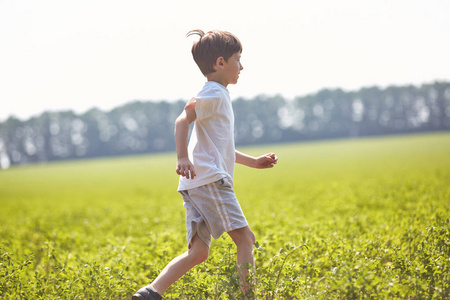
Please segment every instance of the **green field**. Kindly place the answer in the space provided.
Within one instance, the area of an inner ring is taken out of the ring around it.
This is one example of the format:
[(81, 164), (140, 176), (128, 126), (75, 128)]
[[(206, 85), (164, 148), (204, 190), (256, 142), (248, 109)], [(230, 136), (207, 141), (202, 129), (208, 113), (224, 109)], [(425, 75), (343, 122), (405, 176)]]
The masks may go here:
[[(450, 133), (383, 137), (255, 147), (238, 149), (255, 156), (271, 151), (278, 155), (279, 163), (274, 169), (258, 170), (237, 166), (235, 191), (256, 238), (255, 299), (450, 299)], [(133, 291), (150, 282), (172, 258), (186, 250), (184, 211), (181, 197), (176, 191), (175, 156), (171, 154), (79, 161), (15, 167), (0, 172), (0, 299), (130, 299)], [(210, 259), (192, 270), (165, 293), (165, 299), (240, 299), (235, 262), (235, 249), (230, 238), (226, 234), (212, 243)]]

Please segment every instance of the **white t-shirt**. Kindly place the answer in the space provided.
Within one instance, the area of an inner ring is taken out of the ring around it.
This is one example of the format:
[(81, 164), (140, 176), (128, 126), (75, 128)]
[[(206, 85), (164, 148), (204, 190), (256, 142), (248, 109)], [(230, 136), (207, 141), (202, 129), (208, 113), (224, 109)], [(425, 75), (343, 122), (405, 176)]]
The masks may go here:
[(178, 191), (190, 189), (208, 184), (221, 179), (227, 177), (232, 186), (234, 173), (235, 159), (234, 122), (234, 115), (231, 100), (228, 90), (222, 85), (213, 81), (208, 81), (195, 98), (195, 106), (196, 118), (188, 147), (188, 155), (195, 168), (196, 176), (193, 180), (180, 176)]

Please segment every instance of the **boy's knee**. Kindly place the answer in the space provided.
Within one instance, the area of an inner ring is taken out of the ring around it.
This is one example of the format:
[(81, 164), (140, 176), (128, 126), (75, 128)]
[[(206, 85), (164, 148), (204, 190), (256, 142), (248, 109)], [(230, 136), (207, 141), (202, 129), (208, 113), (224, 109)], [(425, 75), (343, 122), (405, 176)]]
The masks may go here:
[(242, 229), (238, 229), (229, 233), (236, 245), (239, 245), (253, 247), (256, 241), (256, 238), (252, 230), (248, 227)]
[(250, 228), (248, 228), (245, 232), (244, 237), (243, 237), (246, 243), (252, 246), (255, 244), (256, 238), (254, 234)]
[(255, 235), (251, 230), (251, 236), (252, 246), (255, 245), (256, 241), (256, 236)]
[(252, 247), (253, 247), (254, 243), (255, 245), (256, 239), (255, 235), (250, 229), (249, 232), (250, 230), (249, 235), (249, 241)]
[(204, 245), (199, 245), (196, 247), (194, 247), (190, 249), (190, 255), (192, 258), (195, 264), (196, 265), (201, 263), (205, 261), (209, 256), (209, 250), (208, 246)]
[(205, 261), (206, 261), (209, 256), (209, 249), (210, 248), (206, 247), (204, 248), (199, 252), (198, 257), (199, 263), (201, 263)]

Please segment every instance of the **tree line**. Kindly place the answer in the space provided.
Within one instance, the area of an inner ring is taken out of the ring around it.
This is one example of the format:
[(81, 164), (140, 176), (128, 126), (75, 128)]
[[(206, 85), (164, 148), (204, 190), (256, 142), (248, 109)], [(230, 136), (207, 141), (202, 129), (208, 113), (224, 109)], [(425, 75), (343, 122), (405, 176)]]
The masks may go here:
[[(235, 113), (235, 136), (237, 145), (258, 144), (391, 134), (446, 130), (450, 130), (450, 82), (435, 82), (418, 86), (392, 86), (384, 88), (375, 87), (363, 88), (357, 91), (344, 91), (340, 89), (324, 89), (316, 93), (288, 100), (279, 95), (273, 96), (260, 95), (251, 99), (237, 98), (232, 102)], [(185, 101), (169, 102), (135, 101), (107, 112), (94, 108), (82, 114), (77, 114), (71, 111), (47, 112), (24, 121), (11, 117), (0, 123), (0, 167), (4, 169), (12, 165), (70, 159), (150, 153), (176, 150), (173, 136), (174, 122), (184, 107)]]

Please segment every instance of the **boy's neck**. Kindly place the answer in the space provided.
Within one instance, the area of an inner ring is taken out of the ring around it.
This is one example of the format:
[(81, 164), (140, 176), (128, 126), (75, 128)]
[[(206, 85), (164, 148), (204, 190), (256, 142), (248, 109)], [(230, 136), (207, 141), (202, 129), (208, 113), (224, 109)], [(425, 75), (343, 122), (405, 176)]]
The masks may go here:
[(227, 86), (218, 81), (214, 80), (206, 80), (209, 82), (214, 82), (219, 84), (226, 88), (227, 88)]
[(226, 88), (228, 88), (227, 87), (229, 83), (225, 81), (222, 77), (221, 75), (220, 77), (220, 72), (216, 71), (216, 72), (208, 74), (206, 77), (207, 79), (207, 81), (212, 81), (216, 82), (220, 84)]

